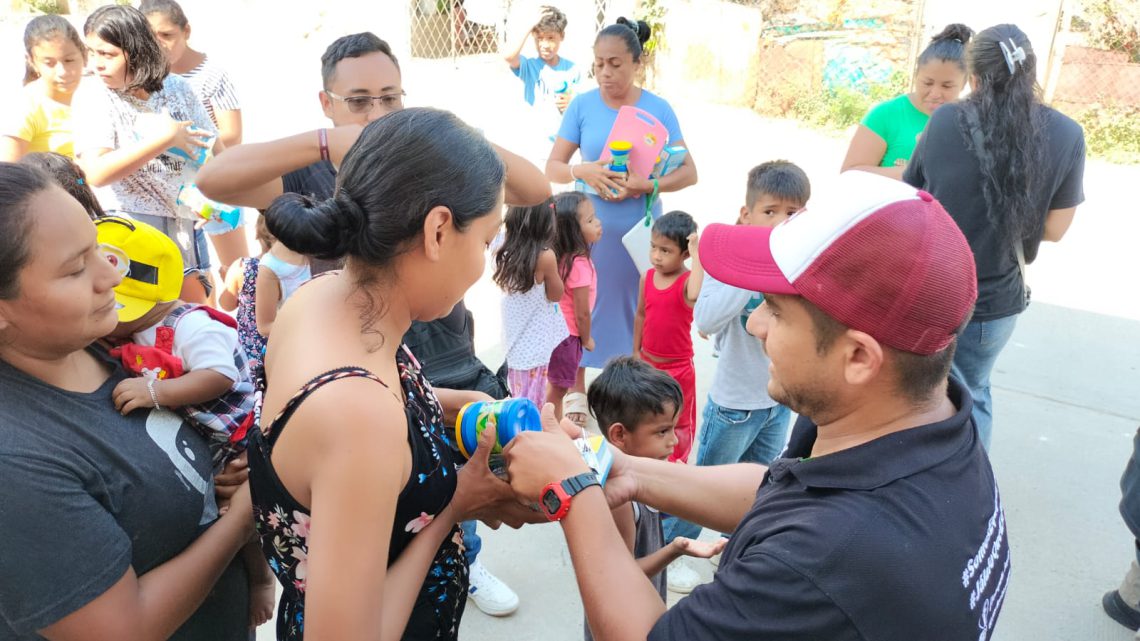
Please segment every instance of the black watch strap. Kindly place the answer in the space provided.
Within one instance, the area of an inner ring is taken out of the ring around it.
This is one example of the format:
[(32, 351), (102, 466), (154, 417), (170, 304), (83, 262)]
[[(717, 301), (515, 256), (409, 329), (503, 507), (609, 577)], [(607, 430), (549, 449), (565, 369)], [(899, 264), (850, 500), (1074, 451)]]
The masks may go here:
[(600, 488), (601, 484), (596, 473), (591, 471), (568, 478), (561, 482), (561, 486), (568, 496), (572, 497), (591, 486), (598, 485)]

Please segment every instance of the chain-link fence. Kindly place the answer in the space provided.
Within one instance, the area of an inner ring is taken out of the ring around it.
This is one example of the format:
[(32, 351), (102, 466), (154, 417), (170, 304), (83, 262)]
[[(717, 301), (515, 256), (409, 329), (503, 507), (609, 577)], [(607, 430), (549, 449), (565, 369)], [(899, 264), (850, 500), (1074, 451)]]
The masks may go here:
[(556, 6), (567, 16), (569, 25), (565, 48), (583, 61), (597, 31), (620, 15), (632, 14), (636, 0), (410, 0), (411, 55), (420, 58), (453, 58), (481, 54), (497, 54), (517, 45), (517, 39), (527, 32), (543, 5)]
[(653, 62), (653, 77), (659, 91), (696, 93), (718, 101), (750, 107), (764, 115), (793, 118), (825, 126), (844, 127), (858, 120), (875, 99), (894, 96), (908, 88), (920, 23), (921, 3), (911, 0), (657, 0), (666, 4), (663, 50)]
[(1091, 152), (1117, 161), (1140, 163), (1140, 4), (1130, 0), (1080, 0), (1067, 3), (1059, 25), (1053, 57), (1054, 68), (1046, 85), (1046, 97), (1055, 107), (1077, 119), (1085, 129), (1086, 141)]

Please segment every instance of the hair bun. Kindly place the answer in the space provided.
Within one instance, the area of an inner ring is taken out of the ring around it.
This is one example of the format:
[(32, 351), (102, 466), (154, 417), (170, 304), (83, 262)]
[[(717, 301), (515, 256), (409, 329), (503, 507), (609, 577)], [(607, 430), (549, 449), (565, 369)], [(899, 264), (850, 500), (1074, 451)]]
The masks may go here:
[(933, 37), (931, 42), (936, 42), (944, 40), (956, 40), (964, 44), (968, 43), (974, 34), (973, 30), (965, 24), (957, 23), (953, 23), (948, 25), (938, 34)]
[(629, 28), (635, 33), (640, 44), (644, 45), (649, 39), (652, 33), (652, 29), (650, 25), (643, 20), (636, 20), (623, 17), (619, 17), (616, 22)]
[(299, 253), (330, 260), (340, 258), (348, 252), (350, 243), (360, 228), (359, 218), (364, 214), (353, 204), (355, 211), (344, 212), (339, 198), (317, 201), (310, 196), (293, 193), (286, 193), (276, 198), (265, 212), (266, 226), (272, 235), (290, 249)]

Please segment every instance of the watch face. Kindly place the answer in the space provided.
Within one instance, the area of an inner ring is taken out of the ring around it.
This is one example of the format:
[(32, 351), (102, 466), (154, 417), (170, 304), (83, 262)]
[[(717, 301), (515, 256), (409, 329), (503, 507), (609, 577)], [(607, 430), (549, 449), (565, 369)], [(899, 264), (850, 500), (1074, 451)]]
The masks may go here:
[(544, 508), (548, 514), (555, 514), (561, 506), (561, 501), (554, 490), (548, 490), (542, 494), (541, 498)]

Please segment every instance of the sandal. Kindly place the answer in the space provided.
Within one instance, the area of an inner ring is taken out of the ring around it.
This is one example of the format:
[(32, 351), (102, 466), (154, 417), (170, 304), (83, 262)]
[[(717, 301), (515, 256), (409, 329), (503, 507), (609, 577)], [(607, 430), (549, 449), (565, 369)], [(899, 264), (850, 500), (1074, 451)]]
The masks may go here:
[(570, 392), (563, 397), (563, 416), (582, 429), (587, 429), (587, 425), (589, 416), (589, 409), (586, 395), (580, 392)]

